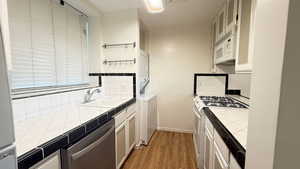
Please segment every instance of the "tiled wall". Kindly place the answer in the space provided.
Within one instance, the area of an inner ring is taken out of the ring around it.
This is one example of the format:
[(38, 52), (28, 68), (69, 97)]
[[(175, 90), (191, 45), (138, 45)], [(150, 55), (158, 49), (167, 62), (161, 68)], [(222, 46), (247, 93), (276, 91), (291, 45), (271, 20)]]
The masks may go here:
[(13, 100), (12, 102), (13, 108), (14, 117), (14, 121), (17, 122), (24, 120), (27, 120), (35, 117), (38, 116), (52, 112), (55, 112), (60, 109), (66, 106), (78, 105), (83, 102), (84, 96), (87, 91), (87, 89), (83, 90), (81, 90), (56, 94), (41, 96), (22, 99)]
[(249, 73), (246, 73), (242, 74), (229, 74), (229, 84), (228, 88), (231, 89), (237, 89), (241, 90), (241, 95), (250, 98), (251, 80), (251, 74)]
[(124, 98), (133, 97), (133, 76), (102, 76), (102, 82), (103, 94), (107, 96), (123, 97)]
[[(83, 101), (86, 93), (88, 89), (84, 89), (86, 90), (81, 90), (69, 92), (48, 95), (28, 98), (22, 99), (12, 100), (13, 107), (14, 119), (15, 122), (19, 122), (23, 120), (27, 120), (35, 117), (49, 113), (58, 111), (58, 110), (68, 106), (80, 105)], [(94, 97), (108, 96), (124, 98), (133, 97), (133, 76), (103, 76), (102, 81), (101, 94), (95, 95)]]

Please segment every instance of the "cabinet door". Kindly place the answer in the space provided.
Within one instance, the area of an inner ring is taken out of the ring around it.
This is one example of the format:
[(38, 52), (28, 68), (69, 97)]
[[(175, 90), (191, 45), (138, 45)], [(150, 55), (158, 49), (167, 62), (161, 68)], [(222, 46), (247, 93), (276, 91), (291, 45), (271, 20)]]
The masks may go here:
[(44, 160), (40, 162), (40, 163), (35, 166), (30, 168), (31, 169), (61, 169), (60, 153), (59, 151), (55, 153)]
[(217, 28), (218, 30), (218, 25), (217, 18), (215, 18), (212, 23), (212, 41), (213, 47), (214, 45), (217, 41), (218, 34), (216, 33), (218, 33)]
[(233, 156), (231, 154), (230, 159), (230, 169), (241, 169), (241, 168)]
[(136, 140), (136, 116), (135, 114), (131, 116), (128, 121), (128, 128), (129, 130), (128, 137), (129, 141), (128, 139), (129, 145), (129, 151), (135, 146)]
[(212, 64), (212, 68), (214, 71), (215, 67), (215, 56), (216, 58), (215, 53), (215, 45), (217, 41), (217, 36), (218, 38), (217, 31), (218, 27), (216, 26), (218, 25), (217, 18), (215, 18), (212, 23), (212, 32), (211, 30), (212, 38), (211, 44), (212, 48), (211, 46), (211, 51), (213, 54), (213, 55), (212, 59), (214, 64)]
[(212, 159), (213, 155), (212, 157), (213, 149), (213, 140), (212, 136), (206, 128), (205, 133), (205, 144), (204, 159), (204, 169), (212, 169)]
[(213, 164), (213, 169), (228, 169), (228, 162), (226, 162), (224, 158), (220, 152), (218, 148), (217, 144), (214, 144), (214, 149)]
[(224, 37), (225, 33), (226, 21), (225, 23), (226, 17), (226, 4), (221, 10), (219, 13), (218, 18), (218, 40), (220, 40)]
[(226, 28), (227, 32), (233, 31), (231, 32), (233, 32), (235, 27), (237, 23), (237, 17), (238, 5), (238, 1), (240, 0), (227, 0), (227, 11)]
[(116, 156), (117, 168), (119, 168), (122, 164), (126, 157), (126, 126), (126, 122), (123, 123), (117, 128), (115, 132), (116, 132)]
[(252, 67), (252, 63), (253, 47), (253, 34), (254, 36), (253, 27), (253, 21), (255, 12), (256, 0), (240, 0), (239, 3), (239, 16), (237, 36), (236, 66), (236, 72), (251, 72)]

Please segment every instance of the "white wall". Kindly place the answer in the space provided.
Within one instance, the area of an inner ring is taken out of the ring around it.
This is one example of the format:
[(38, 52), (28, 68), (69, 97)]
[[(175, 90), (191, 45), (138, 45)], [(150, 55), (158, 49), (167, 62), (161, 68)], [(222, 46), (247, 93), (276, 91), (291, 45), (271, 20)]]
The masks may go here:
[(150, 79), (151, 77), (150, 89), (152, 93), (157, 93), (158, 97), (159, 126), (162, 129), (182, 131), (192, 131), (192, 123), (193, 119), (192, 108), (193, 86), (193, 75), (197, 72), (209, 72), (211, 67), (210, 38), (210, 28), (200, 25), (192, 25), (194, 26), (183, 27), (175, 27), (168, 29), (162, 29), (150, 32)]
[[(299, 79), (298, 70), (300, 61), (298, 56), (299, 54), (299, 22), (298, 18), (299, 14), (299, 0), (284, 1), (280, 0), (264, 1), (257, 1), (254, 31), (255, 32), (254, 39), (253, 71), (251, 86), (251, 110), (249, 114), (249, 120), (247, 146), (246, 161), (246, 169), (294, 169), (299, 168), (299, 118)], [(293, 40), (291, 44), (292, 48), (287, 54), (286, 43), (287, 21), (290, 21), (289, 12), (289, 2), (294, 2), (290, 8), (295, 14), (291, 20), (292, 33), (288, 36)]]
[[(134, 48), (130, 47), (126, 48), (122, 47), (116, 48), (108, 48), (106, 49), (102, 48), (103, 52), (102, 63), (104, 59), (111, 60), (129, 60), (137, 58), (139, 50), (139, 26), (137, 9), (132, 9), (126, 10), (116, 12), (108, 13), (103, 14), (103, 31), (104, 43), (129, 43), (136, 42), (138, 47)], [(103, 63), (101, 68), (102, 72), (116, 73), (119, 72), (136, 72), (136, 64), (130, 63), (121, 63), (123, 64), (117, 63), (119, 64), (110, 64), (104, 65)]]

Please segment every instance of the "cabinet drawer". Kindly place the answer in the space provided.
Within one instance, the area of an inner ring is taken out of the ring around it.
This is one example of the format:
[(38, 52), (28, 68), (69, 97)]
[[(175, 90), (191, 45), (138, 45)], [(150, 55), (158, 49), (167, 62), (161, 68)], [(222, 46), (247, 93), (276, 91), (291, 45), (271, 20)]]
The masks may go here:
[(127, 117), (131, 116), (132, 114), (136, 112), (136, 104), (133, 104), (129, 106), (126, 110)]
[(205, 125), (206, 127), (212, 136), (214, 136), (214, 128), (212, 124), (208, 118), (206, 116), (206, 118), (205, 122), (206, 120)]
[(219, 150), (223, 157), (226, 162), (229, 162), (229, 155), (230, 153), (228, 148), (219, 134), (215, 131), (214, 139), (215, 143), (218, 147)]
[(127, 114), (125, 110), (122, 110), (122, 111), (117, 114), (119, 115), (114, 116), (115, 122), (115, 127), (117, 127), (123, 123), (126, 119), (127, 118)]
[(61, 169), (61, 162), (60, 151), (58, 151), (54, 153), (45, 159), (34, 166), (29, 169)]

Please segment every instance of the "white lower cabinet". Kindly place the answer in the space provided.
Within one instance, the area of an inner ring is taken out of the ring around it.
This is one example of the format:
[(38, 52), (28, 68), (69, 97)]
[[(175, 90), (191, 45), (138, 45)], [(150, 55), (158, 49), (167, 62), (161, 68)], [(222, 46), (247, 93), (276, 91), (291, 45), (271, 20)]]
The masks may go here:
[(129, 154), (136, 144), (136, 134), (137, 128), (136, 130), (137, 125), (136, 114), (135, 108), (130, 107), (125, 111), (121, 112), (120, 114), (115, 117), (116, 125), (115, 135), (116, 139), (116, 163), (117, 169), (119, 169), (122, 165), (126, 159)]
[(134, 113), (128, 120), (128, 131), (129, 129), (128, 133), (129, 137), (128, 135), (129, 139), (129, 151), (131, 151), (131, 149), (135, 146), (136, 140), (136, 116)]
[(228, 162), (230, 161), (226, 161), (219, 149), (217, 144), (215, 142), (214, 145), (214, 149), (213, 164), (213, 169), (228, 169)]
[(58, 152), (54, 153), (42, 161), (38, 163), (38, 164), (30, 168), (31, 169), (61, 169), (60, 151), (56, 151)]
[(213, 149), (213, 136), (206, 127), (205, 130), (205, 142), (204, 159), (204, 169), (212, 169)]
[(124, 161), (126, 157), (126, 123), (124, 122), (117, 128), (115, 132), (116, 134), (116, 156), (117, 168), (121, 168), (120, 167)]
[(230, 159), (230, 169), (241, 169), (241, 168), (233, 156), (231, 154)]
[(215, 129), (213, 125), (205, 115), (205, 132), (203, 140), (204, 140), (204, 151), (198, 155), (204, 157), (204, 164), (199, 167), (201, 169), (241, 169), (239, 165), (235, 159), (230, 152), (227, 146), (221, 137)]

